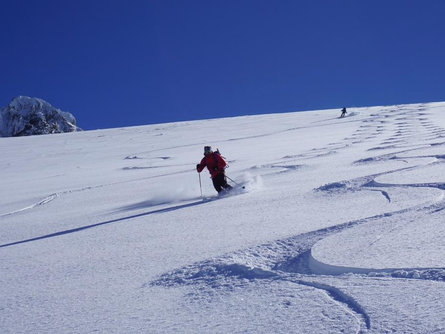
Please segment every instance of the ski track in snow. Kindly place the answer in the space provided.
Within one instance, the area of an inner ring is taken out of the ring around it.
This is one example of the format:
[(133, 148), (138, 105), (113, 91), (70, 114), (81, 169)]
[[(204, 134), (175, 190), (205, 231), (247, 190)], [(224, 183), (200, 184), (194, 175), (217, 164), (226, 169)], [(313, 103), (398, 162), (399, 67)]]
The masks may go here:
[(17, 241), (5, 244), (0, 245), (0, 248), (8, 247), (30, 242), (51, 238), (78, 232), (89, 229), (110, 224), (117, 223), (145, 216), (183, 209), (189, 207), (204, 204), (211, 199), (207, 199), (205, 200), (199, 200), (186, 204), (179, 205), (162, 209), (156, 210), (151, 211), (143, 213), (110, 220), (74, 228), (56, 232), (24, 240)]
[(16, 214), (24, 211), (29, 210), (34, 208), (48, 203), (52, 201), (57, 197), (60, 195), (56, 193), (54, 193), (35, 203), (26, 207), (3, 214), (0, 215), (0, 218)]
[[(317, 281), (317, 278), (332, 275), (354, 275), (358, 277), (381, 277), (419, 279), (445, 281), (445, 268), (398, 268), (376, 269), (342, 268), (320, 263), (311, 257), (311, 249), (317, 242), (331, 235), (362, 224), (371, 224), (377, 221), (388, 220), (414, 212), (434, 213), (445, 209), (445, 200), (440, 200), (429, 205), (417, 205), (397, 211), (389, 212), (323, 229), (243, 250), (187, 266), (165, 274), (144, 286), (158, 286), (171, 287), (187, 285), (198, 285), (211, 291), (217, 287), (230, 287), (234, 284), (242, 285), (245, 280), (259, 280), (286, 281), (324, 291), (328, 297), (346, 308), (355, 318), (359, 328), (357, 332), (365, 332), (371, 328), (372, 320), (364, 308), (355, 299), (338, 288)], [(436, 162), (407, 167), (320, 186), (313, 190), (333, 196), (337, 193), (363, 191), (379, 191), (389, 203), (391, 198), (387, 190), (391, 188), (402, 188), (419, 187), (445, 190), (445, 183), (437, 182), (397, 184), (375, 182), (376, 177), (425, 167), (434, 164), (443, 164), (444, 154), (437, 155), (398, 157), (401, 153), (414, 152), (417, 148), (404, 149), (410, 136), (417, 136), (417, 131), (407, 124), (408, 117), (417, 121), (433, 135), (426, 138), (431, 143), (425, 143), (422, 147), (445, 146), (445, 141), (437, 141), (445, 137), (445, 130), (435, 126), (425, 118), (420, 118), (422, 107), (407, 114), (401, 107), (404, 117), (399, 117), (393, 108), (384, 113), (371, 115), (376, 118), (368, 120), (349, 138), (344, 139), (350, 143), (331, 143), (326, 147), (315, 149), (303, 154), (284, 156), (283, 161), (297, 161), (303, 158), (316, 158), (335, 153), (352, 145), (380, 137), (386, 133), (379, 146), (375, 146), (368, 149), (370, 153), (386, 150), (397, 150), (390, 153), (385, 153), (356, 161), (353, 165), (358, 165), (396, 160), (406, 163), (411, 159), (426, 158), (435, 158)], [(265, 176), (267, 169), (279, 168), (281, 172), (296, 172), (305, 165), (299, 164), (288, 165), (278, 162), (251, 168), (263, 170)], [(390, 123), (392, 117), (396, 122), (396, 133), (387, 133), (386, 126)], [(235, 280), (235, 283), (226, 284), (228, 280)], [(335, 269), (335, 273), (324, 268)]]
[(80, 188), (81, 189), (67, 190), (62, 192), (54, 193), (50, 195), (35, 203), (20, 209), (15, 210), (7, 213), (1, 214), (0, 217), (3, 217), (12, 215), (16, 214), (39, 207), (39, 206), (47, 204), (60, 197), (67, 194), (89, 190), (103, 187), (106, 185), (99, 185), (97, 186), (91, 186)]
[[(145, 180), (180, 174), (190, 172), (190, 168), (187, 169), (159, 175), (144, 177), (139, 178), (125, 181), (115, 182), (107, 184), (102, 184), (90, 186), (86, 186), (81, 188), (67, 190), (51, 194), (52, 195), (47, 196), (41, 200), (28, 206), (9, 212), (2, 214), (0, 214), (0, 218), (3, 217), (18, 214), (28, 210), (33, 209), (38, 207), (49, 203), (57, 198), (71, 194), (106, 187), (110, 187), (121, 184), (139, 182)], [(157, 166), (155, 167), (126, 167), (122, 170), (135, 170), (140, 169), (161, 168)]]
[[(56, 232), (28, 239), (12, 242), (5, 244), (0, 244), (0, 248), (3, 248), (17, 245), (36, 241), (60, 236), (83, 231), (89, 229), (111, 224), (123, 222), (142, 217), (156, 214), (160, 214), (206, 204), (207, 203), (216, 200), (223, 200), (223, 199), (243, 194), (247, 191), (243, 188), (235, 186), (231, 193), (232, 194), (217, 196), (195, 198), (186, 200), (176, 205), (141, 213), (105, 221)], [(163, 205), (169, 203), (159, 203), (153, 206)], [(80, 189), (77, 191), (82, 191), (87, 189)], [(250, 185), (246, 185), (247, 188)]]
[[(400, 210), (389, 212), (334, 226), (241, 250), (215, 258), (192, 264), (164, 274), (154, 281), (149, 282), (143, 287), (156, 286), (170, 287), (181, 286), (198, 286), (210, 293), (217, 287), (229, 289), (234, 286), (243, 286), (247, 281), (258, 280), (290, 282), (319, 290), (356, 319), (358, 332), (365, 332), (371, 328), (372, 321), (365, 308), (339, 288), (320, 282), (319, 278), (335, 275), (354, 275), (365, 278), (376, 277), (404, 278), (445, 281), (445, 268), (398, 268), (376, 269), (342, 268), (320, 263), (311, 256), (311, 249), (317, 242), (329, 236), (360, 225), (386, 220), (391, 224), (391, 218), (406, 215), (413, 212), (438, 212), (445, 209), (445, 200), (441, 200), (427, 205), (416, 205)], [(379, 114), (374, 114), (359, 127), (352, 136), (345, 138), (343, 142), (333, 142), (324, 147), (313, 149), (301, 154), (284, 156), (280, 161), (249, 168), (260, 172), (261, 177), (276, 173), (298, 173), (300, 169), (305, 167), (307, 160), (338, 153), (349, 148), (353, 145), (366, 143), (371, 139), (381, 139), (379, 144), (368, 149), (370, 157), (355, 161), (351, 166), (357, 166), (396, 160), (407, 164), (411, 159), (434, 158), (434, 162), (415, 165), (319, 186), (315, 191), (330, 196), (345, 192), (374, 191), (380, 192), (388, 202), (392, 201), (388, 189), (395, 188), (411, 188), (418, 187), (445, 190), (445, 183), (437, 182), (395, 184), (376, 182), (376, 178), (382, 176), (444, 163), (445, 154), (414, 155), (417, 148), (445, 146), (445, 129), (436, 126), (425, 117), (422, 106), (407, 113), (402, 106), (397, 109), (392, 108)], [(29, 239), (0, 245), (1, 248), (63, 235), (152, 214), (160, 214), (174, 210), (179, 210), (198, 205), (204, 205), (209, 201), (198, 199), (187, 203), (71, 229)], [(126, 182), (138, 182), (134, 180), (80, 188), (52, 194), (37, 202), (24, 208), (0, 215), (2, 217), (15, 214), (44, 205), (64, 195)], [(407, 141), (411, 137), (416, 136), (418, 132), (408, 121), (417, 123), (429, 133), (423, 137), (425, 143), (414, 149)], [(158, 151), (152, 151), (129, 155), (124, 159), (133, 160), (143, 159), (142, 155)], [(160, 177), (190, 171), (187, 169), (146, 178)], [(123, 168), (127, 170), (162, 167), (134, 166)], [(348, 122), (357, 122), (351, 113), (344, 120)], [(389, 132), (388, 127), (394, 121), (396, 132)], [(256, 137), (251, 137), (229, 139), (229, 141), (240, 140)], [(261, 138), (277, 133), (261, 134)], [(299, 128), (292, 128), (283, 131), (295, 131)], [(406, 152), (413, 155), (399, 157)], [(171, 157), (158, 157), (163, 161)], [(390, 150), (391, 152), (378, 153)]]

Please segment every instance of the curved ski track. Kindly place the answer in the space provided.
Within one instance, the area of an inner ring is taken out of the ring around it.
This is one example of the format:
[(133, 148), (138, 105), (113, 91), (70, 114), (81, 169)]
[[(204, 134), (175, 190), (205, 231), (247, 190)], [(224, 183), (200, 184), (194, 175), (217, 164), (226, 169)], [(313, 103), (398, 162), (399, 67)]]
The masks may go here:
[[(339, 288), (318, 282), (317, 277), (333, 275), (330, 271), (314, 271), (313, 263), (317, 261), (312, 258), (311, 249), (317, 242), (331, 235), (361, 224), (371, 224), (376, 221), (387, 220), (402, 215), (415, 211), (427, 213), (437, 212), (445, 209), (445, 199), (427, 206), (417, 205), (401, 210), (382, 214), (303, 234), (236, 252), (187, 266), (164, 274), (156, 280), (145, 285), (171, 287), (185, 285), (198, 285), (211, 291), (218, 287), (242, 286), (246, 280), (261, 280), (286, 281), (324, 291), (329, 298), (345, 307), (355, 318), (359, 328), (357, 332), (364, 333), (371, 329), (372, 321), (365, 308)], [(370, 119), (364, 121), (350, 138), (345, 138), (345, 142), (331, 143), (328, 147), (316, 148), (304, 154), (283, 157), (283, 161), (253, 168), (279, 168), (287, 172), (297, 172), (302, 165), (297, 163), (288, 165), (292, 160), (297, 162), (302, 158), (315, 158), (336, 153), (351, 146), (384, 136), (380, 145), (372, 147), (367, 151), (372, 153), (390, 149), (394, 152), (375, 155), (355, 162), (354, 165), (383, 162), (389, 160), (399, 160), (405, 162), (411, 158), (400, 158), (396, 155), (421, 148), (437, 146), (445, 147), (445, 129), (435, 126), (425, 115), (422, 104), (418, 109), (406, 110), (404, 106), (384, 109), (378, 114), (372, 114)], [(382, 175), (425, 167), (427, 165), (418, 165), (321, 186), (313, 191), (328, 193), (332, 196), (339, 192), (350, 191), (378, 191), (391, 203), (391, 198), (386, 189), (394, 187), (424, 187), (445, 190), (445, 183), (399, 184), (383, 184), (375, 181), (375, 178)], [(445, 281), (445, 268), (395, 268), (382, 270), (349, 268), (338, 268), (335, 275), (352, 274), (365, 277), (375, 277), (406, 278)], [(427, 142), (414, 148), (405, 140), (419, 135), (413, 123), (422, 127), (428, 135), (424, 135), (422, 139)], [(444, 154), (427, 156), (438, 159), (435, 163), (443, 164)], [(393, 123), (397, 126), (395, 133), (388, 133), (387, 125)], [(413, 154), (412, 158), (423, 158), (426, 156), (417, 156)], [(321, 263), (321, 268), (330, 266)]]
[[(372, 320), (362, 305), (340, 288), (316, 281), (318, 277), (333, 275), (331, 271), (324, 271), (329, 265), (320, 263), (314, 268), (316, 260), (312, 258), (311, 249), (319, 241), (333, 234), (364, 224), (371, 224), (376, 221), (387, 220), (391, 224), (391, 218), (415, 211), (427, 213), (439, 212), (445, 209), (445, 199), (426, 206), (418, 205), (405, 209), (349, 222), (242, 250), (180, 268), (172, 272), (168, 272), (146, 285), (170, 287), (186, 285), (197, 285), (210, 292), (216, 288), (229, 288), (233, 286), (243, 286), (247, 281), (260, 280), (287, 281), (303, 286), (307, 286), (325, 292), (326, 297), (345, 308), (356, 320), (358, 332), (365, 332), (372, 328)], [(382, 138), (379, 144), (368, 149), (370, 157), (356, 161), (353, 165), (380, 163), (390, 160), (398, 160), (405, 162), (412, 158), (436, 158), (432, 164), (444, 164), (445, 154), (415, 156), (415, 150), (429, 147), (445, 147), (445, 130), (429, 121), (422, 105), (417, 109), (407, 109), (403, 106), (392, 108), (383, 108), (381, 113), (373, 115), (362, 123), (351, 137), (344, 138), (343, 142), (331, 143), (325, 147), (315, 148), (303, 154), (285, 156), (279, 161), (265, 165), (252, 167), (265, 173), (298, 172), (303, 166), (301, 159), (313, 159), (337, 153), (354, 145), (366, 143), (371, 139)], [(379, 191), (389, 203), (392, 199), (386, 189), (393, 188), (425, 187), (445, 190), (445, 183), (395, 184), (375, 182), (377, 176), (425, 167), (429, 164), (423, 164), (380, 173), (320, 186), (315, 191), (334, 196), (339, 192), (352, 191)], [(348, 268), (338, 268), (335, 275), (352, 274), (365, 277), (376, 277), (406, 278), (445, 281), (445, 268), (389, 268), (384, 270)], [(18, 210), (0, 215), (2, 217), (15, 214), (44, 205), (63, 195), (137, 180), (132, 180), (103, 185), (99, 185), (51, 194), (38, 202)], [(17, 244), (79, 231), (85, 229), (145, 215), (143, 214), (100, 223), (0, 246), (5, 247)], [(427, 133), (422, 135), (423, 142), (415, 147), (406, 141), (411, 138), (418, 137), (418, 125)], [(185, 208), (199, 203), (179, 205), (170, 209), (157, 210), (146, 214), (158, 213)], [(351, 113), (343, 120), (346, 122), (357, 122)], [(398, 155), (412, 151), (413, 156), (400, 158)], [(395, 132), (388, 132), (388, 124), (395, 125)], [(371, 154), (388, 150), (393, 152), (376, 155)], [(137, 159), (136, 154), (125, 159)], [(295, 131), (299, 128), (293, 128), (284, 131)], [(276, 133), (269, 133), (261, 136), (268, 136)], [(229, 140), (241, 140), (246, 138), (237, 138)]]

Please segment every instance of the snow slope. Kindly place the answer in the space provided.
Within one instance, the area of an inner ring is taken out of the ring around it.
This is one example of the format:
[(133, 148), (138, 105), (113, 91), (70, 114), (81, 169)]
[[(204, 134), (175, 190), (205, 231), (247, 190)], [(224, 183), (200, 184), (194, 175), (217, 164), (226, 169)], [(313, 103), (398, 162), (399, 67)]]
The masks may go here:
[[(347, 117), (339, 120), (340, 110), (330, 110), (206, 120), (84, 132), (0, 139), (1, 162), (0, 223), (0, 327), (2, 333), (418, 333), (445, 333), (444, 193), (445, 123), (445, 102), (409, 105), (349, 109)], [(247, 186), (230, 196), (217, 199), (206, 170), (201, 175), (203, 200), (195, 167), (201, 158), (204, 144), (218, 148), (229, 163), (228, 177)]]

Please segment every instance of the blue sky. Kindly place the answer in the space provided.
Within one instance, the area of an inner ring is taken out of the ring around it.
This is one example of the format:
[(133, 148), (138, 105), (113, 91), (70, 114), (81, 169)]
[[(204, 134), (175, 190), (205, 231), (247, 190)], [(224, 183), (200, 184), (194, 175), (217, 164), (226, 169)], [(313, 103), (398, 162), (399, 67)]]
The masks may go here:
[(0, 3), (0, 106), (6, 106), (13, 96), (23, 95), (43, 98), (58, 108), (74, 114), (80, 127), (87, 129), (105, 128), (241, 115), (361, 106), (440, 101), (445, 101), (444, 81), (445, 75), (445, 1), (439, 0), (323, 0), (288, 1), (284, 0), (189, 0), (103, 1), (13, 0)]

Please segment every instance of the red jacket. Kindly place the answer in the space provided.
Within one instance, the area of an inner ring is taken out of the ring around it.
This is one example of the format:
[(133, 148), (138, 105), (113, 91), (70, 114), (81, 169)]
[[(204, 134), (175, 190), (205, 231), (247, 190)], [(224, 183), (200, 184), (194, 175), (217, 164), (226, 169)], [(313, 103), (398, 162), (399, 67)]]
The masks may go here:
[(226, 165), (226, 163), (218, 153), (212, 152), (212, 153), (205, 155), (198, 166), (197, 167), (197, 171), (200, 173), (206, 166), (210, 173), (212, 178), (219, 174), (224, 173), (224, 168)]

